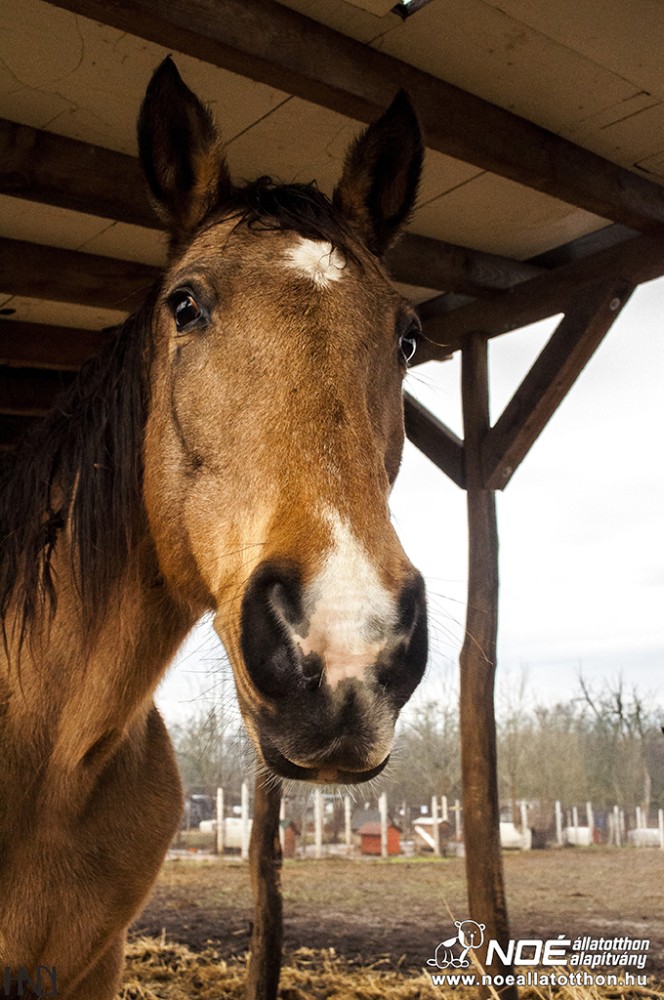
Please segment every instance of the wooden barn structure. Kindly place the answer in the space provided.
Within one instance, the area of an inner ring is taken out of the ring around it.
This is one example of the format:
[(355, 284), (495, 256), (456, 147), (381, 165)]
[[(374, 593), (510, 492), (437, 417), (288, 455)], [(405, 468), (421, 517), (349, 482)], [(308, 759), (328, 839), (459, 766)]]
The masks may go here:
[[(509, 936), (499, 841), (493, 697), (498, 589), (495, 490), (503, 489), (638, 284), (664, 274), (664, 10), (657, 0), (559, 0), (554, 4), (509, 0), (324, 0), (4, 0), (0, 44), (0, 449), (10, 449), (26, 426), (46, 412), (55, 393), (105, 340), (104, 330), (139, 305), (163, 261), (164, 245), (145, 194), (135, 153), (134, 121), (150, 73), (172, 51), (189, 85), (209, 101), (223, 129), (236, 177), (268, 172), (283, 180), (312, 180), (329, 190), (348, 140), (387, 106), (398, 87), (407, 88), (421, 117), (429, 152), (419, 202), (408, 232), (388, 258), (393, 279), (419, 306), (426, 337), (417, 362), (462, 355), (463, 441), (412, 399), (406, 398), (406, 431), (413, 442), (467, 493), (470, 534), (470, 567), (467, 636), (461, 656), (462, 767), (470, 912), (487, 923), (486, 939)], [(487, 347), (489, 339), (557, 313), (564, 317), (496, 423), (489, 421)], [(279, 966), (262, 933), (278, 906), (275, 874), (264, 867), (259, 879), (255, 969)], [(257, 796), (257, 828), (270, 852), (279, 820), (275, 801)], [(268, 972), (253, 984), (254, 996), (271, 996)]]

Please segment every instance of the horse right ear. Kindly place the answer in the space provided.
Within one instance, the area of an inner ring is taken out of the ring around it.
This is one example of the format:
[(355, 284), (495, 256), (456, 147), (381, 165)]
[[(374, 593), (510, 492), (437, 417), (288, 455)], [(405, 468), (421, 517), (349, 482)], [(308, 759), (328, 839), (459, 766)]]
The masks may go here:
[(191, 233), (206, 215), (230, 196), (232, 187), (221, 140), (209, 111), (183, 81), (170, 55), (156, 69), (148, 86), (140, 111), (137, 128), (140, 159), (150, 190), (155, 209), (170, 231), (174, 240)]

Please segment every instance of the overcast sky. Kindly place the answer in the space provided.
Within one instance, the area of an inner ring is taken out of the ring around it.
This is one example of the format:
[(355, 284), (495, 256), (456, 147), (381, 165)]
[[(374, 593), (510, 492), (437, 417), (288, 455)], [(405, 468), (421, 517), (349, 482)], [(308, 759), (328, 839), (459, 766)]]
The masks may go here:
[[(664, 703), (664, 280), (638, 288), (598, 351), (498, 501), (501, 588), (499, 632), (499, 678), (511, 682), (525, 666), (532, 698), (551, 703), (572, 693), (579, 669), (596, 683), (619, 676)], [(432, 629), (432, 651), (427, 690), (438, 690), (438, 680), (455, 672), (463, 632), (467, 553), (465, 494), (408, 444), (392, 501), (395, 522), (407, 553), (427, 579)], [(186, 645), (159, 690), (158, 701), (168, 720), (180, 719), (206, 703), (211, 684), (208, 671), (218, 666), (222, 655), (210, 630), (199, 629)], [(492, 420), (498, 416), (556, 323), (549, 321), (491, 341)], [(459, 363), (454, 361), (415, 368), (408, 377), (408, 389), (460, 434)]]

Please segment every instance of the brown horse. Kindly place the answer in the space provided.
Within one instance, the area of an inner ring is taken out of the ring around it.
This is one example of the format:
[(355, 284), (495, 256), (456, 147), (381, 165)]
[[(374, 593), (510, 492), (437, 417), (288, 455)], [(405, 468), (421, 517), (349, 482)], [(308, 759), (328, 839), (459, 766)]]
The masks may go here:
[(231, 183), (220, 140), (209, 114), (167, 59), (154, 73), (139, 117), (139, 148), (154, 202), (171, 235), (170, 264), (143, 310), (120, 327), (108, 350), (88, 366), (18, 456), (0, 506), (0, 598), (6, 658), (0, 664), (0, 970), (7, 968), (15, 994), (38, 995), (37, 967), (55, 968), (59, 993), (68, 1000), (106, 1000), (117, 990), (126, 928), (148, 893), (181, 815), (181, 791), (170, 743), (152, 698), (158, 680), (194, 622), (209, 608), (232, 663), (241, 710), (260, 762), (279, 776), (323, 782), (360, 782), (380, 773), (389, 755), (395, 718), (423, 675), (426, 657), (426, 614), (422, 580), (406, 558), (389, 521), (388, 497), (403, 445), (402, 378), (420, 328), (413, 310), (392, 288), (379, 261), (413, 208), (423, 150), (417, 120), (404, 94), (351, 147), (332, 203), (312, 185), (276, 186), (265, 178), (238, 189)]

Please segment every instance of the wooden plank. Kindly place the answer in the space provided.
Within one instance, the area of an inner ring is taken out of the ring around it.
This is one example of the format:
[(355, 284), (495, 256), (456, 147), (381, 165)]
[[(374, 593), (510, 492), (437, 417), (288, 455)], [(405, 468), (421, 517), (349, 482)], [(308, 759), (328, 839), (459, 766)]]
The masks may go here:
[(466, 248), (415, 234), (406, 233), (388, 254), (386, 260), (387, 267), (394, 279), (403, 283), (479, 296), (485, 295), (490, 290), (503, 290), (543, 273), (545, 269), (505, 257)]
[(463, 460), (463, 443), (459, 437), (441, 421), (427, 410), (422, 404), (408, 393), (404, 393), (404, 417), (407, 437), (417, 448), (460, 487), (465, 488), (465, 474)]
[(110, 337), (110, 333), (19, 321), (6, 321), (0, 321), (0, 364), (16, 367), (61, 370), (77, 370), (88, 360), (96, 355)]
[(425, 336), (418, 348), (417, 356), (418, 363), (438, 357), (444, 358), (462, 346), (465, 339), (473, 332), (480, 331), (491, 337), (506, 333), (560, 312), (564, 312), (575, 296), (584, 294), (586, 288), (600, 281), (622, 281), (630, 285), (635, 285), (664, 275), (664, 235), (661, 231), (656, 234), (642, 235), (523, 283), (506, 292), (467, 304), (446, 314), (432, 317), (424, 325)]
[(70, 384), (73, 376), (69, 373), (62, 372), (23, 370), (11, 368), (0, 368), (0, 414), (27, 417), (42, 417), (50, 410), (57, 395)]
[(577, 299), (543, 349), (495, 425), (488, 433), (482, 442), (482, 477), (486, 489), (503, 489), (574, 383), (629, 299), (634, 287), (621, 283), (603, 283), (587, 290), (583, 297)]
[(125, 310), (129, 313), (140, 307), (160, 273), (159, 269), (148, 265), (4, 238), (0, 238), (0, 290), (12, 294), (54, 301), (64, 301), (83, 305)]
[(646, 231), (664, 222), (664, 190), (657, 185), (507, 111), (323, 25), (272, 0), (185, 0), (165, 5), (162, 0), (50, 0), (54, 4), (269, 85), (365, 122), (373, 120), (400, 85), (411, 93), (421, 117), (429, 147), (534, 188), (606, 218)]
[(137, 158), (37, 129), (0, 119), (0, 193), (133, 224), (158, 229), (160, 224), (148, 201), (145, 181)]
[[(460, 710), (464, 837), (469, 913), (480, 916), (486, 927), (483, 946), (477, 950), (477, 957), (488, 972), (506, 974), (511, 971), (504, 966), (494, 967), (486, 963), (487, 940), (494, 939), (506, 950), (510, 939), (499, 828), (500, 815), (497, 772), (496, 726), (494, 704), (498, 606), (498, 541), (495, 494), (482, 485), (481, 447), (489, 427), (487, 338), (476, 333), (465, 344), (462, 359), (462, 394), (465, 436), (464, 452), (466, 467), (469, 543), (468, 599), (465, 638), (460, 656)], [(500, 991), (505, 1000), (517, 1000), (517, 990), (512, 986)]]
[[(156, 229), (162, 227), (150, 205), (138, 158), (0, 119), (0, 193)], [(488, 289), (503, 289), (540, 273), (542, 268), (413, 234), (406, 234), (386, 259), (388, 267), (395, 281), (444, 290), (454, 290), (480, 295)]]

